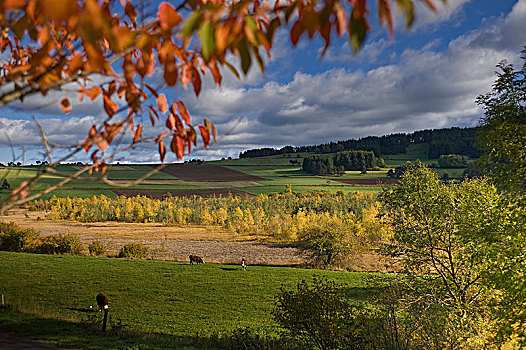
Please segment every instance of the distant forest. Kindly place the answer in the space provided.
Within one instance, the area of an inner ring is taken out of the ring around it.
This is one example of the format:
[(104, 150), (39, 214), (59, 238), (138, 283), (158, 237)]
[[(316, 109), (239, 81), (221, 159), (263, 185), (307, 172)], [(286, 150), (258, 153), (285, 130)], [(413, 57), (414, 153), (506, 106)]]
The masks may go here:
[(379, 137), (375, 136), (370, 136), (356, 140), (352, 139), (341, 141), (309, 146), (302, 146), (298, 147), (288, 146), (279, 149), (271, 148), (251, 149), (240, 153), (239, 158), (250, 158), (268, 156), (290, 153), (306, 152), (320, 154), (335, 153), (345, 151), (372, 151), (377, 158), (385, 155), (405, 153), (407, 146), (413, 143), (419, 144), (424, 143), (429, 143), (428, 159), (438, 159), (441, 155), (456, 154), (474, 158), (480, 157), (480, 151), (476, 148), (475, 137), (477, 128), (455, 128), (426, 130), (418, 131), (409, 134), (401, 133), (388, 135)]

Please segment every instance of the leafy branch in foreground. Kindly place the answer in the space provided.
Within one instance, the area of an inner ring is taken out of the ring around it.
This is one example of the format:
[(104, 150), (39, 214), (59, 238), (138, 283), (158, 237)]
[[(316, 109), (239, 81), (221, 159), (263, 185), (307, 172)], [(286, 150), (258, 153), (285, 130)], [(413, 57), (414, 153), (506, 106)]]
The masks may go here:
[[(317, 32), (324, 42), (324, 54), (330, 44), (333, 32), (340, 36), (347, 34), (355, 53), (363, 43), (369, 30), (367, 0), (314, 0), (280, 0), (271, 4), (254, 0), (239, 1), (213, 0), (184, 1), (176, 8), (167, 2), (160, 3), (155, 16), (147, 13), (148, 8), (138, 6), (131, 1), (63, 0), (8, 0), (0, 3), (0, 51), (7, 57), (0, 70), (0, 107), (39, 94), (44, 95), (67, 87), (76, 90), (79, 100), (87, 99), (100, 101), (107, 117), (101, 125), (92, 125), (83, 143), (70, 146), (74, 155), (82, 149), (88, 152), (94, 145), (98, 148), (89, 155), (93, 162), (101, 165), (86, 170), (105, 170), (105, 163), (99, 159), (98, 151), (104, 152), (128, 127), (133, 136), (129, 143), (133, 145), (142, 139), (143, 120), (164, 123), (167, 129), (155, 138), (161, 161), (164, 161), (168, 148), (180, 159), (196, 145), (198, 131), (206, 149), (217, 133), (215, 126), (207, 118), (197, 128), (192, 124), (190, 114), (183, 101), (176, 99), (169, 101), (164, 93), (149, 84), (149, 80), (156, 71), (162, 71), (164, 83), (168, 88), (179, 84), (199, 95), (202, 88), (202, 75), (211, 74), (216, 85), (221, 85), (223, 68), (227, 68), (239, 78), (238, 69), (228, 60), (239, 56), (242, 73), (246, 74), (254, 61), (264, 72), (263, 51), (270, 55), (277, 29), (290, 24), (290, 39), (295, 46), (304, 34), (312, 40)], [(378, 16), (382, 25), (387, 25), (392, 36), (394, 26), (391, 6), (394, 2), (406, 18), (406, 26), (410, 26), (414, 18), (413, 0), (377, 0)], [(12, 199), (27, 196), (31, 184), (38, 180), (38, 174), (34, 181), (23, 183), (13, 193)], [(64, 113), (70, 113), (74, 107), (67, 96), (62, 98), (59, 104)], [(428, 7), (436, 12), (435, 0), (423, 0)], [(127, 112), (126, 116), (118, 119), (116, 114), (121, 110)], [(48, 151), (49, 166), (53, 165)]]

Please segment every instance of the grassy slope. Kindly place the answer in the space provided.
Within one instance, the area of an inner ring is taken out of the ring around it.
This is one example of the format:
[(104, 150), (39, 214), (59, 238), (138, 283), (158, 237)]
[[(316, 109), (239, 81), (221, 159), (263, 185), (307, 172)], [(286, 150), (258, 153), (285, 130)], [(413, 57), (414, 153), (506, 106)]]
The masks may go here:
[[(179, 338), (194, 336), (198, 332), (205, 335), (215, 332), (226, 332), (241, 327), (250, 327), (254, 329), (276, 331), (270, 314), (274, 298), (282, 284), (290, 288), (303, 279), (309, 280), (314, 273), (348, 284), (347, 295), (356, 300), (364, 300), (370, 294), (378, 290), (375, 286), (368, 285), (365, 277), (374, 274), (322, 271), (288, 268), (250, 266), (245, 273), (239, 266), (208, 264), (198, 266), (175, 262), (130, 260), (110, 258), (97, 258), (81, 256), (55, 256), (0, 252), (0, 264), (4, 273), (0, 274), (0, 291), (14, 307), (43, 317), (73, 322), (72, 326), (86, 319), (90, 306), (95, 304), (95, 296), (102, 291), (108, 296), (112, 320), (121, 319), (131, 331), (145, 333), (157, 333)], [(17, 319), (27, 317), (0, 310), (0, 325), (14, 331), (39, 337), (39, 329), (20, 328)], [(52, 332), (42, 334), (53, 338)], [(52, 324), (59, 321), (47, 321)]]

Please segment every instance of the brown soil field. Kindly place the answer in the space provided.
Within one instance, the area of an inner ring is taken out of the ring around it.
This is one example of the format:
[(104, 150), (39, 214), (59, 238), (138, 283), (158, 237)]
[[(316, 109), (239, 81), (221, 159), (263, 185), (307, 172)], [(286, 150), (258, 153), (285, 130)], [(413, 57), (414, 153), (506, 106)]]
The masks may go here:
[[(262, 237), (258, 240), (252, 235), (233, 234), (219, 227), (190, 225), (182, 226), (166, 226), (156, 223), (129, 223), (107, 222), (85, 223), (68, 220), (57, 221), (45, 219), (45, 212), (28, 212), (24, 210), (18, 209), (10, 211), (8, 216), (3, 216), (1, 220), (7, 222), (12, 221), (21, 227), (32, 228), (44, 235), (68, 232), (77, 235), (80, 239), (84, 248), (83, 254), (88, 254), (87, 247), (93, 240), (100, 240), (106, 248), (105, 256), (116, 256), (123, 245), (129, 243), (141, 243), (147, 245), (150, 249), (150, 258), (164, 260), (187, 261), (189, 255), (199, 255), (207, 262), (229, 264), (238, 264), (244, 255), (251, 265), (282, 266), (307, 266), (309, 257), (303, 253), (295, 246), (279, 243), (268, 242), (269, 237)], [(366, 253), (353, 258), (350, 265), (353, 270), (360, 271), (380, 271), (384, 272), (391, 269), (386, 268), (386, 261), (376, 254)]]
[(244, 173), (217, 165), (205, 165), (183, 164), (173, 164), (162, 169), (161, 171), (165, 172), (182, 180), (191, 181), (261, 181), (266, 179)]
[(218, 197), (220, 196), (225, 197), (230, 194), (235, 195), (239, 195), (254, 196), (246, 192), (237, 190), (221, 188), (216, 189), (193, 189), (171, 190), (163, 190), (141, 189), (126, 189), (112, 190), (116, 195), (121, 196), (131, 197), (140, 196), (144, 196), (155, 199), (159, 199), (168, 192), (173, 196), (188, 197), (194, 195), (205, 197)]
[(399, 182), (399, 180), (397, 179), (345, 179), (331, 178), (331, 180), (347, 184), (356, 185), (369, 185), (388, 184), (395, 184)]

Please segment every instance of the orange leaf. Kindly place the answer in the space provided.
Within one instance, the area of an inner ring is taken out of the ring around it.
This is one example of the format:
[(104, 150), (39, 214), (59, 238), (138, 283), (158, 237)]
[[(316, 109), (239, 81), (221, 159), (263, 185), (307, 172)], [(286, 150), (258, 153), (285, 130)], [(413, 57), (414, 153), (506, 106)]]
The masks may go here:
[(108, 116), (111, 117), (118, 111), (118, 107), (116, 103), (109, 97), (106, 95), (104, 95), (104, 108)]
[(169, 132), (167, 131), (165, 131), (159, 135), (156, 139), (155, 142), (157, 143), (161, 142), (162, 138)]
[(165, 62), (164, 73), (164, 78), (168, 86), (173, 86), (176, 84), (178, 76), (177, 66), (175, 62), (175, 56), (171, 56), (164, 60), (166, 61)]
[(96, 135), (97, 134), (96, 127), (94, 124), (90, 129), (88, 137), (84, 140), (82, 144), (84, 145), (83, 147), (86, 152), (88, 152), (89, 148), (93, 145), (92, 144), (88, 144), (90, 140), (94, 138)]
[(104, 140), (99, 141), (97, 144), (97, 145), (101, 151), (105, 151), (108, 147), (109, 144), (107, 140), (104, 139)]
[(99, 95), (101, 91), (99, 87), (95, 86), (96, 87), (93, 87), (86, 92), (86, 94), (92, 101)]
[(173, 136), (171, 143), (171, 148), (172, 152), (176, 155), (178, 159), (183, 159), (184, 153), (184, 144), (183, 140), (180, 136), (176, 135)]
[(205, 148), (209, 148), (208, 147), (210, 140), (210, 135), (206, 127), (202, 126), (199, 126), (199, 130), (200, 130), (203, 141)]
[(134, 137), (133, 142), (134, 143), (138, 142), (141, 136), (142, 132), (142, 124), (139, 124), (136, 129)]
[(65, 97), (64, 97), (61, 102), (60, 105), (61, 108), (64, 113), (70, 113), (72, 108), (70, 103), (68, 99)]
[(159, 110), (164, 114), (168, 110), (168, 106), (166, 97), (163, 92), (163, 94), (160, 94), (157, 99), (157, 105)]
[(181, 117), (187, 125), (190, 125), (191, 123), (190, 116), (183, 102), (182, 101), (178, 101), (176, 102), (178, 109), (179, 113)]
[(163, 162), (166, 154), (166, 149), (163, 141), (159, 141), (159, 155), (160, 153), (161, 162)]
[(181, 15), (179, 15), (173, 6), (163, 1), (159, 7), (158, 15), (158, 19), (162, 29), (166, 30), (170, 29), (178, 24), (182, 19)]
[(169, 113), (166, 120), (166, 126), (169, 130), (173, 130), (176, 126), (176, 124), (175, 117), (173, 113)]

